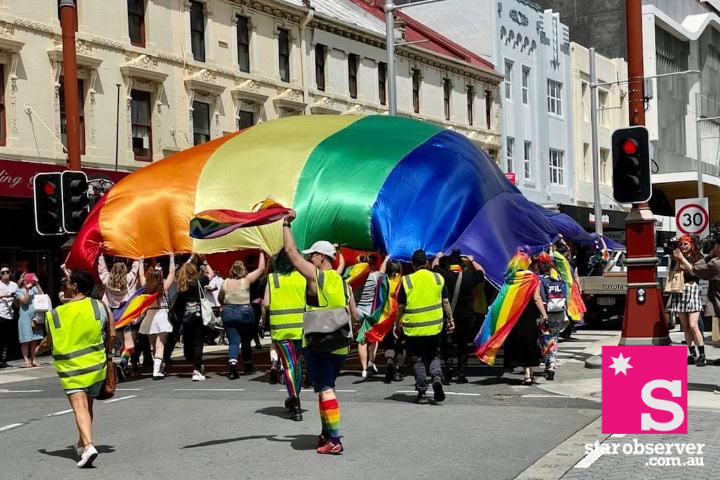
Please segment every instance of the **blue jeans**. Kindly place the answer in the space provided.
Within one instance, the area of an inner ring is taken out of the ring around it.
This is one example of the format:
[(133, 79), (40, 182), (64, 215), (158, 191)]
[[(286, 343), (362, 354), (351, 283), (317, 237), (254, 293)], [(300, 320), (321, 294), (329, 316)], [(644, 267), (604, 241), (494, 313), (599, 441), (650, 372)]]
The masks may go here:
[(242, 345), (242, 358), (244, 363), (250, 363), (251, 359), (251, 342), (257, 333), (256, 331), (253, 311), (250, 305), (229, 304), (224, 306), (222, 318), (229, 344), (229, 348), (228, 357), (231, 362), (237, 361), (240, 350), (240, 345)]
[(307, 370), (312, 382), (315, 393), (335, 388), (335, 382), (337, 377), (344, 365), (347, 355), (343, 355), (325, 352), (321, 353), (313, 353), (307, 348), (303, 348), (303, 356), (305, 357)]

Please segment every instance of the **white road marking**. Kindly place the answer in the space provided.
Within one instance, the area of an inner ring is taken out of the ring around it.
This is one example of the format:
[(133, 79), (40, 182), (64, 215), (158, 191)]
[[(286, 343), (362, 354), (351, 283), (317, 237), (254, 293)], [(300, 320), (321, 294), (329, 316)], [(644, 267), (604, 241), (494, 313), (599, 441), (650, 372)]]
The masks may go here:
[(526, 395), (521, 395), (521, 398), (573, 398), (571, 397), (566, 395), (552, 394), (524, 394)]
[(34, 393), (43, 392), (43, 390), (16, 390), (0, 389), (0, 393)]
[(586, 469), (593, 465), (603, 454), (601, 448), (596, 448), (590, 452), (592, 453), (587, 454), (581, 461), (576, 464), (573, 468)]
[(131, 396), (127, 396), (109, 400), (102, 402), (105, 404), (116, 402), (120, 401), (137, 397), (137, 395), (129, 395)]
[(625, 434), (613, 434), (612, 437), (615, 438), (623, 438), (627, 435)]
[[(334, 391), (336, 392), (345, 393), (354, 393), (358, 390), (342, 390), (338, 389)], [(300, 392), (305, 393), (316, 393), (311, 389), (304, 389)], [(281, 390), (284, 391), (286, 390)]]
[(60, 416), (61, 415), (67, 414), (73, 412), (72, 408), (67, 410), (65, 410), (53, 413), (46, 415), (46, 417)]
[(470, 396), (480, 396), (482, 395), (478, 393), (474, 393), (454, 392), (449, 392), (445, 391), (447, 392), (443, 392), (447, 395)]
[(0, 427), (0, 432), (6, 431), (23, 425), (23, 423), (14, 423), (16, 424), (5, 425), (7, 426)]
[(205, 389), (201, 388), (181, 388), (179, 389), (172, 389), (175, 391), (213, 391), (230, 392), (245, 391), (245, 389), (223, 389), (221, 388), (217, 389), (209, 388)]
[(116, 391), (140, 391), (143, 389), (141, 388), (116, 388)]

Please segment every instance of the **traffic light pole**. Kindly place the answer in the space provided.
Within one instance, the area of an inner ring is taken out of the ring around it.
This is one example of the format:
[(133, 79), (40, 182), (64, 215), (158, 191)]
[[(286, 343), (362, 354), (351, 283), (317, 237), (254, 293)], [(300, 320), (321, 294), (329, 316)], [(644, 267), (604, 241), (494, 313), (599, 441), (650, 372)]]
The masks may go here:
[(73, 170), (81, 170), (79, 110), (78, 87), (75, 42), (75, 5), (73, 0), (60, 0), (60, 20), (62, 33), (64, 90), (68, 160), (68, 169)]
[[(670, 345), (662, 295), (657, 280), (657, 263), (655, 236), (655, 219), (647, 203), (634, 204), (626, 220), (627, 276), (627, 296), (620, 345)], [(629, 86), (630, 126), (645, 125), (644, 70), (642, 24), (642, 0), (627, 0), (626, 6), (627, 32), (627, 51)]]

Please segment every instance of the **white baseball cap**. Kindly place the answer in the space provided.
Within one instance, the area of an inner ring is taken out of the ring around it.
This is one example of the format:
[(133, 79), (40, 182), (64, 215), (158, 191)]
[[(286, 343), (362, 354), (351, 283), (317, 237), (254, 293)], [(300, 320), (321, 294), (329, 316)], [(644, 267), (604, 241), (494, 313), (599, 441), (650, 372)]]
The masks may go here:
[(317, 241), (308, 249), (301, 252), (305, 255), (307, 255), (315, 253), (319, 253), (327, 256), (334, 260), (337, 252), (335, 247), (331, 243), (327, 241)]

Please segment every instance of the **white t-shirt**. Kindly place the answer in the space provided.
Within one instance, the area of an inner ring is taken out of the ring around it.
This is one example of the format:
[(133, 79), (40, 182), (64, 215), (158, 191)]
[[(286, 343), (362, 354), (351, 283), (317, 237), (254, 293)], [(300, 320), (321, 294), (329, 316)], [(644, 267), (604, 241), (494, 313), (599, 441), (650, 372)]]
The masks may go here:
[(12, 294), (9, 296), (0, 298), (0, 318), (7, 320), (12, 320), (13, 316), (13, 302), (15, 299), (15, 294), (18, 289), (18, 285), (14, 282), (10, 281), (7, 285), (3, 282), (0, 282), (0, 295), (7, 294)]
[(221, 287), (223, 283), (223, 279), (219, 275), (215, 275), (210, 281), (208, 286), (211, 288), (216, 288), (216, 290), (208, 292), (207, 297), (212, 307), (219, 307), (220, 305), (218, 298)]
[(372, 308), (374, 301), (376, 290), (378, 286), (379, 272), (371, 272), (368, 277), (362, 289), (360, 299), (356, 301), (356, 305), (358, 312), (361, 316), (366, 317), (372, 314)]

